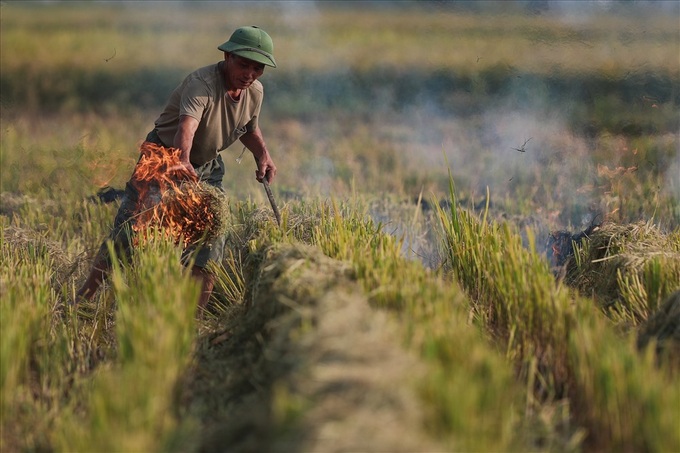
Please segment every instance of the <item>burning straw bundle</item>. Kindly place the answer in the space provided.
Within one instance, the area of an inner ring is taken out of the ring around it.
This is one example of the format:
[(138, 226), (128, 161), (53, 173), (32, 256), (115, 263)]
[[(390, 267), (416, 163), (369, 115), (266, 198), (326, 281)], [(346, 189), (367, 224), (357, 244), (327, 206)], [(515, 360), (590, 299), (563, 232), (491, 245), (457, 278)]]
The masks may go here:
[(176, 243), (182, 242), (188, 246), (220, 236), (226, 231), (228, 214), (228, 205), (226, 197), (218, 188), (196, 180), (195, 176), (187, 170), (181, 162), (179, 149), (162, 147), (145, 141), (140, 149), (141, 157), (135, 169), (132, 180), (139, 192), (139, 198), (134, 228), (138, 233), (150, 227), (159, 228), (172, 237)]
[(227, 225), (228, 206), (225, 195), (218, 189), (208, 184), (200, 182), (196, 183), (185, 183), (169, 190), (164, 193), (159, 204), (155, 208), (159, 224), (171, 234), (178, 243), (182, 239), (185, 244), (193, 244), (202, 240), (210, 240), (225, 233)]

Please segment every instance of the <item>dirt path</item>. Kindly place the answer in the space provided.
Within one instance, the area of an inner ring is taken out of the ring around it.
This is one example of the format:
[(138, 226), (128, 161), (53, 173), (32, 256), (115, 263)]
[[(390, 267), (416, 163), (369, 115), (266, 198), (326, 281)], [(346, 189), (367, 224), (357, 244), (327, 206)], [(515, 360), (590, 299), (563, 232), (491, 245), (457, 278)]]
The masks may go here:
[(285, 245), (270, 251), (261, 268), (252, 307), (237, 318), (226, 339), (200, 349), (196, 366), (189, 380), (189, 408), (203, 419), (204, 429), (204, 450), (255, 451), (304, 451), (323, 452), (346, 451), (442, 451), (427, 438), (415, 391), (415, 380), (423, 371), (417, 361), (401, 347), (402, 339), (386, 313), (369, 307), (367, 299), (344, 264), (330, 259), (313, 247)]

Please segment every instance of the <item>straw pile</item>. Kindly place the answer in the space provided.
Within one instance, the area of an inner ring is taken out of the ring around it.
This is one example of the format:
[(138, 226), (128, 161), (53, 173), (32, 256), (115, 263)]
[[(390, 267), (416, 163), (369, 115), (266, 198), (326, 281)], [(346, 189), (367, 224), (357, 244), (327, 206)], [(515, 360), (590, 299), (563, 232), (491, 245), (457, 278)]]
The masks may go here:
[(12, 259), (24, 259), (25, 254), (30, 256), (39, 257), (45, 260), (53, 271), (51, 275), (53, 285), (57, 287), (61, 286), (72, 273), (77, 269), (80, 264), (79, 260), (73, 259), (63, 247), (61, 244), (47, 237), (46, 233), (16, 226), (6, 226), (2, 232), (2, 240), (7, 245), (7, 250), (13, 253)]
[(58, 204), (53, 200), (42, 198), (38, 199), (31, 196), (20, 193), (6, 192), (2, 192), (0, 195), (0, 215), (10, 218), (15, 215), (21, 215), (22, 210), (27, 208), (40, 210), (44, 212), (53, 213), (55, 216), (58, 215)]
[(156, 187), (151, 187), (140, 199), (137, 205), (135, 223), (133, 227), (138, 234), (136, 238), (137, 243), (144, 242), (148, 234), (152, 231), (159, 231), (168, 236), (176, 243), (188, 247), (203, 241), (209, 241), (225, 233), (228, 225), (229, 208), (227, 197), (217, 188), (203, 182), (185, 182), (175, 186), (160, 190)]
[(356, 281), (351, 265), (327, 257), (318, 248), (302, 245), (280, 244), (256, 251), (250, 258), (256, 261), (248, 301), (229, 323), (227, 330), (209, 342), (199, 342), (194, 368), (181, 387), (194, 408), (206, 408), (202, 415), (206, 427), (201, 437), (201, 451), (221, 450), (225, 444), (233, 451), (387, 451), (391, 452), (442, 451), (441, 446), (433, 446), (422, 429), (424, 421), (414, 392), (413, 379), (421, 377), (423, 372), (417, 360), (400, 347), (400, 332), (387, 313), (370, 308), (366, 294)]
[(164, 193), (159, 204), (155, 207), (160, 225), (173, 235), (177, 242), (182, 241), (187, 245), (194, 244), (202, 240), (210, 240), (226, 233), (229, 210), (227, 198), (220, 190), (206, 183), (199, 182), (197, 183), (185, 183)]
[(588, 237), (578, 249), (575, 257), (567, 263), (567, 282), (589, 296), (593, 295), (604, 308), (624, 309), (636, 325), (657, 309), (663, 299), (676, 290), (680, 289), (680, 230), (667, 235), (652, 223), (642, 223), (622, 225), (611, 223), (603, 224)]

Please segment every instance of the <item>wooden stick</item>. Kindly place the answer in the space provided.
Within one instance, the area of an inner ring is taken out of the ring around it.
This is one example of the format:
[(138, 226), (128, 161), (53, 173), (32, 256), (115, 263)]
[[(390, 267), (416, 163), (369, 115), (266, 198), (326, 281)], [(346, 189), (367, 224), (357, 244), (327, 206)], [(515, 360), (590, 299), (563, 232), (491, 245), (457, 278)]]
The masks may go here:
[(281, 225), (281, 216), (275, 201), (270, 187), (269, 184), (266, 179), (263, 179), (262, 183), (263, 183), (266, 193), (270, 203), (275, 215), (277, 223), (280, 228)]

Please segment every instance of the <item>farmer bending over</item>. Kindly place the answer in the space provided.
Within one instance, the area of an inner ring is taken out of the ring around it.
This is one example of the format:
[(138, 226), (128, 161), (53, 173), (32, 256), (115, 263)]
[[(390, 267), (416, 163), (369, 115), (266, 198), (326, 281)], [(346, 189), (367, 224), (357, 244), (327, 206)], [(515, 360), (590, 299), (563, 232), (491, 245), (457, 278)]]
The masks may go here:
[[(258, 123), (263, 97), (263, 86), (257, 79), (263, 74), (265, 66), (277, 67), (273, 56), (273, 43), (266, 31), (254, 26), (247, 26), (235, 30), (229, 40), (217, 48), (225, 53), (223, 61), (194, 71), (173, 91), (167, 104), (155, 123), (154, 127), (145, 140), (162, 146), (180, 149), (182, 163), (191, 175), (222, 190), (222, 182), (225, 170), (220, 152), (239, 139), (252, 153), (257, 163), (256, 180), (271, 182), (276, 174), (276, 168), (268, 151)], [(119, 252), (126, 256), (131, 252), (132, 224), (139, 196), (139, 182), (131, 179), (126, 185), (125, 193), (115, 219), (110, 238)], [(213, 290), (215, 277), (206, 268), (208, 261), (222, 262), (225, 237), (221, 236), (193, 251), (195, 259), (192, 274), (201, 281), (202, 289), (198, 307), (205, 308)], [(110, 270), (112, 262), (105, 242), (100, 248), (86, 281), (78, 291), (76, 300), (91, 300)]]

